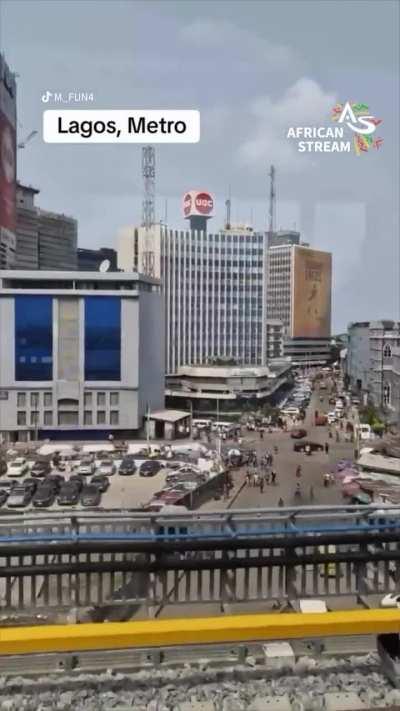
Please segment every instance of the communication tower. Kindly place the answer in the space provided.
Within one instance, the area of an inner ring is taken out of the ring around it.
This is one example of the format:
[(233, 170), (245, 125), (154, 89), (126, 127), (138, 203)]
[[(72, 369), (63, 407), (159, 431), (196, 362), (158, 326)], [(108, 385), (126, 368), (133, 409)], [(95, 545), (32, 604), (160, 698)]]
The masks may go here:
[(145, 230), (144, 248), (142, 256), (142, 267), (143, 273), (149, 276), (154, 276), (154, 236), (155, 214), (155, 150), (153, 146), (147, 145), (142, 148), (142, 172), (144, 189), (144, 193), (142, 207), (142, 225)]

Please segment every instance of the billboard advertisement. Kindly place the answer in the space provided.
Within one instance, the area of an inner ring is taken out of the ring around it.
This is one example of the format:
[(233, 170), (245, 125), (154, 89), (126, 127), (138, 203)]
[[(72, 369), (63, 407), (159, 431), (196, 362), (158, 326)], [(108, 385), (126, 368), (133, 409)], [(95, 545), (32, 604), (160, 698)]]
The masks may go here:
[(214, 207), (214, 200), (210, 193), (203, 191), (197, 191), (193, 190), (185, 193), (183, 200), (183, 213), (185, 218), (196, 216), (211, 217)]
[(293, 277), (293, 306), (292, 337), (317, 338), (329, 337), (331, 328), (331, 290), (332, 268), (331, 254), (303, 247), (295, 247), (294, 254)]
[(16, 223), (16, 90), (15, 79), (1, 55), (0, 56), (0, 231), (3, 237), (9, 239), (14, 238)]

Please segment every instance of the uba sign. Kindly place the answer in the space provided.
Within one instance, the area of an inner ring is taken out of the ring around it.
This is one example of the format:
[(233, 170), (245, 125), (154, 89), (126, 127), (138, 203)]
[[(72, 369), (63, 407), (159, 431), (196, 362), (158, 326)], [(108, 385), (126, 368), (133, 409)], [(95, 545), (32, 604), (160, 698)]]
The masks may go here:
[(185, 194), (183, 200), (183, 212), (185, 217), (189, 217), (197, 215), (204, 216), (211, 216), (214, 206), (214, 202), (212, 197), (209, 193), (191, 190)]

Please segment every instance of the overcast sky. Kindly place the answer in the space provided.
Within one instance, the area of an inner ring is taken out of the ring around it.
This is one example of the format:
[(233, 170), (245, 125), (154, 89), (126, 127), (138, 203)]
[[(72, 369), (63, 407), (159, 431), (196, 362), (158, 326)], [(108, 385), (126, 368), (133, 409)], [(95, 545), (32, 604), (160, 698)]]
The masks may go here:
[[(301, 229), (303, 239), (320, 248), (334, 252), (333, 331), (344, 330), (350, 320), (399, 317), (399, 2), (388, 0), (305, 0), (235, 0), (119, 1), (73, 0), (0, 0), (0, 42), (11, 68), (18, 73), (18, 130), (20, 140), (33, 129), (41, 130), (42, 109), (41, 96), (44, 91), (93, 91), (95, 100), (88, 108), (192, 108), (201, 110), (201, 142), (196, 145), (157, 146), (157, 216), (163, 220), (167, 201), (169, 226), (185, 228), (181, 212), (181, 195), (188, 189), (208, 189), (216, 196), (216, 216), (210, 227), (219, 228), (224, 220), (224, 200), (231, 185), (233, 222), (250, 222), (260, 230), (267, 226), (268, 165), (274, 162), (277, 173), (277, 227)], [(18, 153), (18, 178), (41, 189), (37, 204), (78, 218), (80, 247), (115, 246), (119, 227), (141, 221), (141, 149), (139, 145), (45, 145), (39, 136)], [(380, 150), (365, 154), (298, 154), (284, 133), (289, 125), (329, 125), (332, 104), (348, 100), (368, 104), (372, 114), (383, 120), (378, 133), (385, 141)]]

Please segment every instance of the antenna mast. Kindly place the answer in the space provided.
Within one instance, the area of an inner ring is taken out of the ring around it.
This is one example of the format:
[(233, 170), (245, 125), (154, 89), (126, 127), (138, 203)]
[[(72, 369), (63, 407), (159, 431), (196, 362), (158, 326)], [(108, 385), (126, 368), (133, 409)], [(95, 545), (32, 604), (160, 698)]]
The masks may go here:
[(143, 273), (149, 276), (154, 276), (154, 240), (155, 210), (155, 150), (153, 146), (147, 145), (142, 148), (142, 173), (144, 189), (144, 193), (142, 207), (142, 225), (145, 229), (144, 248), (142, 258), (142, 263)]
[(275, 226), (276, 199), (275, 182), (275, 169), (274, 165), (271, 165), (269, 174), (270, 182), (269, 205), (269, 230), (270, 236), (274, 232)]

